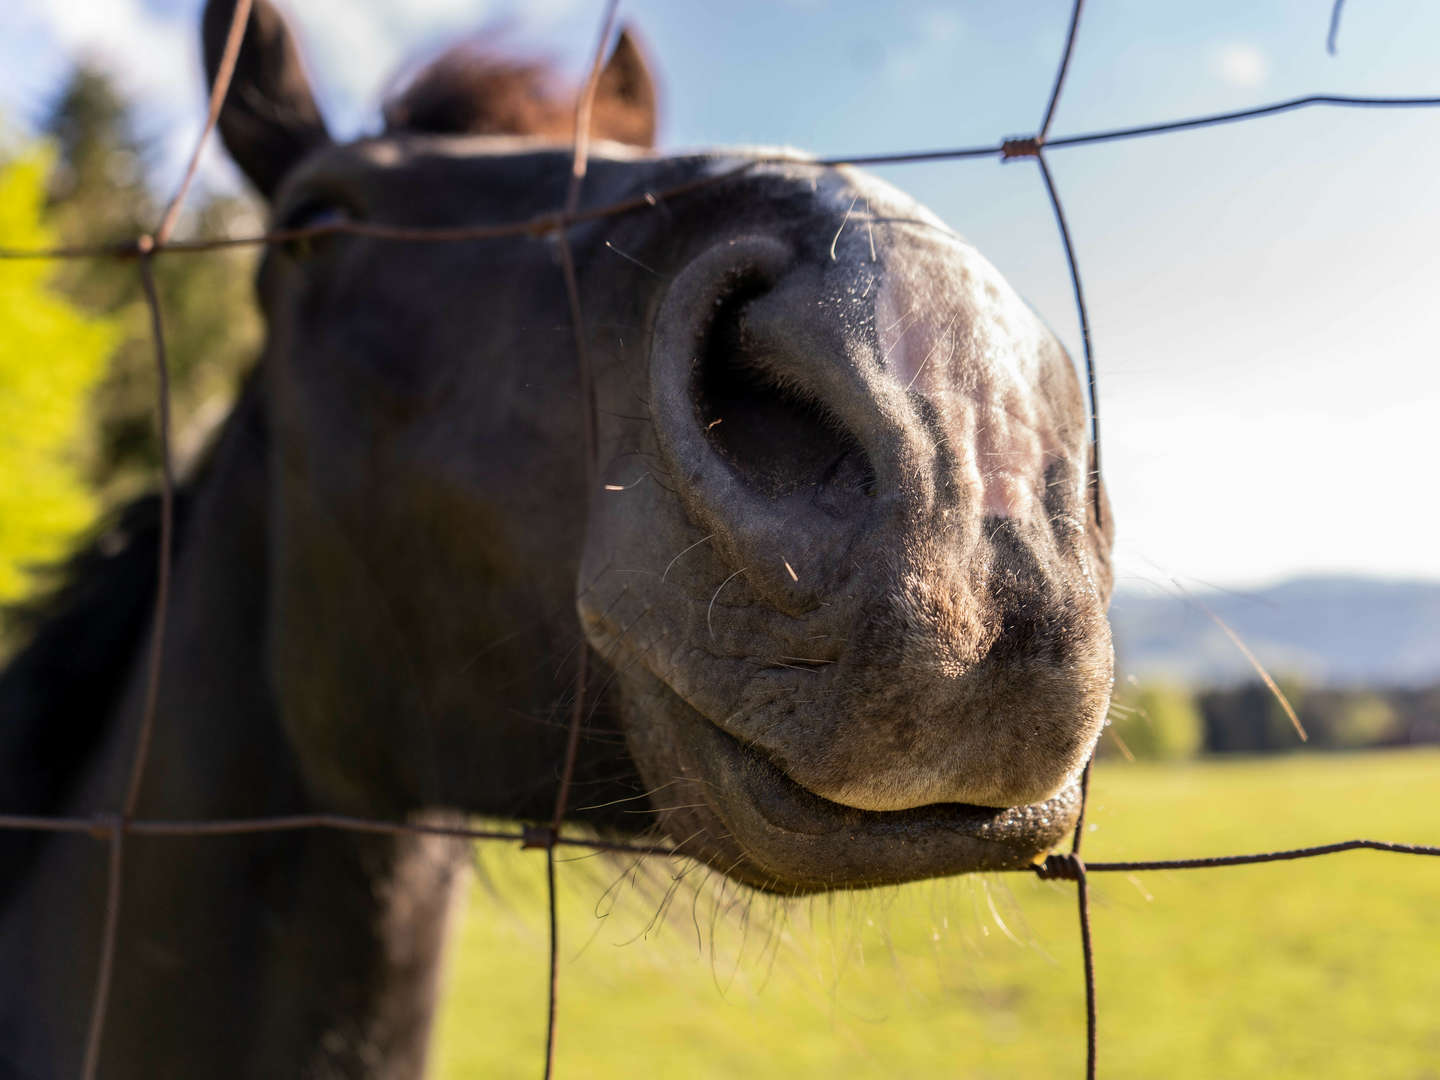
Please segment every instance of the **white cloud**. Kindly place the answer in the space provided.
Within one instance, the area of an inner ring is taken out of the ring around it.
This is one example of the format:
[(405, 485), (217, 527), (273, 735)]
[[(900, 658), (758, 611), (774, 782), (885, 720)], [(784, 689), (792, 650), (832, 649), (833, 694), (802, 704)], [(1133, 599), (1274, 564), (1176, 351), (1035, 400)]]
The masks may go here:
[(1229, 85), (1244, 88), (1257, 87), (1267, 80), (1269, 64), (1265, 55), (1258, 47), (1244, 43), (1232, 43), (1221, 48), (1215, 53), (1212, 68), (1217, 77)]
[(138, 105), (140, 134), (156, 148), (158, 178), (165, 187), (177, 180), (204, 117), (198, 42), (198, 0), (194, 10), (180, 14), (155, 12), (144, 0), (68, 0), (62, 4), (38, 0), (13, 0), (5, 18), (13, 20), (18, 33), (1, 35), (0, 63), (24, 83), (43, 72), (45, 85), (31, 87), (37, 104), (57, 92), (67, 64), (83, 58), (99, 63), (114, 76), (123, 92)]
[(151, 12), (141, 0), (71, 0), (65, 3), (48, 3), (43, 0), (17, 0), (18, 17), (23, 25), (48, 37), (55, 46), (70, 56), (91, 56), (101, 59), (121, 80), (126, 91), (149, 102), (173, 98), (176, 87), (192, 81), (196, 70), (196, 34), (192, 24)]
[(934, 7), (923, 10), (909, 20), (909, 33), (901, 40), (888, 46), (885, 51), (884, 70), (887, 76), (898, 81), (908, 81), (921, 76), (938, 64), (952, 61), (954, 44), (964, 31), (964, 23), (960, 16), (948, 9)]

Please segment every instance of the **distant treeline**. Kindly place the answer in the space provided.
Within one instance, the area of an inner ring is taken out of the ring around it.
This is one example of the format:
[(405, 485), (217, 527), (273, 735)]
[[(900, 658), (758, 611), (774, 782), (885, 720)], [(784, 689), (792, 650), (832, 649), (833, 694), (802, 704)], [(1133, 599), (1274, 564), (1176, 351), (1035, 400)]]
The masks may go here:
[[(1177, 759), (1203, 754), (1284, 752), (1302, 745), (1292, 721), (1275, 693), (1260, 681), (1232, 687), (1193, 691), (1166, 684), (1141, 684), (1118, 688), (1100, 754), (1148, 759)], [(1440, 743), (1440, 684), (1418, 689), (1336, 689), (1282, 680), (1280, 686), (1308, 737), (1307, 748), (1338, 750)]]
[[(1440, 742), (1440, 684), (1417, 690), (1370, 690), (1285, 687), (1285, 692), (1310, 740), (1316, 747), (1341, 749)], [(1196, 699), (1204, 724), (1204, 747), (1207, 752), (1259, 752), (1294, 748), (1296, 741), (1295, 731), (1272, 692), (1259, 682), (1229, 689), (1205, 691)]]

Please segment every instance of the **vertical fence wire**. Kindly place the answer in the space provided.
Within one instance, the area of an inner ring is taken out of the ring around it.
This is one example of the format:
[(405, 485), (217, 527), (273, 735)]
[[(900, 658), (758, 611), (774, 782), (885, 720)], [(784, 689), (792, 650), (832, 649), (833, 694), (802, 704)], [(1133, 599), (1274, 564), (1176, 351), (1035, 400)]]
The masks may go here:
[[(1100, 417), (1097, 374), (1092, 345), (1089, 317), (1074, 246), (1059, 195), (1042, 149), (1059, 103), (1075, 47), (1083, 0), (1074, 0), (1065, 42), (1052, 91), (1042, 123), (1033, 141), (1033, 153), (1055, 218), (1070, 277), (1081, 334), (1086, 373), (1091, 426), (1090, 450), (1091, 461), (1087, 484), (1097, 527), (1104, 528), (1101, 474)], [(1086, 1010), (1086, 1079), (1096, 1080), (1098, 1049), (1098, 1009), (1087, 872), (1081, 854), (1091, 772), (1094, 762), (1093, 755), (1081, 773), (1079, 807), (1069, 856), (1076, 888)]]
[(1096, 1074), (1098, 1039), (1098, 1011), (1092, 937), (1090, 918), (1088, 878), (1085, 864), (1081, 856), (1081, 846), (1083, 841), (1091, 771), (1093, 764), (1093, 757), (1082, 772), (1080, 806), (1073, 834), (1070, 854), (1077, 888), (1077, 904), (1081, 945), (1086, 1007), (1086, 1080), (1094, 1080)]
[(1334, 0), (1327, 37), (1327, 53), (1332, 56), (1336, 54), (1338, 37), (1344, 0)]
[(102, 943), (99, 954), (81, 1073), (83, 1080), (94, 1080), (97, 1073), (112, 980), (123, 868), (123, 845), (124, 831), (118, 818), (104, 831), (107, 847), (107, 880), (102, 932)]
[(119, 915), (123, 899), (124, 855), (123, 836), (137, 807), (150, 752), (158, 707), (172, 569), (175, 483), (170, 437), (170, 388), (162, 312), (151, 261), (156, 250), (163, 249), (173, 231), (198, 168), (203, 149), (218, 120), (233, 75), (253, 0), (236, 0), (220, 63), (210, 90), (208, 113), (181, 181), (162, 216), (154, 236), (140, 236), (136, 243), (140, 282), (149, 313), (155, 360), (156, 421), (160, 447), (162, 491), (157, 584), (143, 705), (137, 739), (120, 813), (108, 836), (107, 890), (96, 983), (82, 1069), (83, 1080), (94, 1080), (103, 1043), (119, 930)]
[[(559, 937), (555, 852), (560, 845), (659, 856), (678, 854), (675, 847), (562, 835), (584, 719), (590, 652), (582, 640), (553, 815), (547, 827), (500, 830), (379, 821), (329, 814), (209, 822), (138, 820), (136, 815), (156, 722), (173, 554), (173, 503), (176, 488), (170, 449), (170, 390), (162, 311), (153, 273), (153, 259), (160, 254), (194, 252), (348, 232), (393, 239), (456, 241), (527, 235), (555, 239), (574, 339), (584, 444), (585, 502), (592, 498), (599, 473), (594, 388), (576, 267), (568, 231), (574, 225), (654, 208), (665, 200), (725, 182), (769, 160), (783, 160), (792, 165), (884, 164), (986, 157), (1035, 157), (1057, 225), (1071, 280), (1083, 346), (1089, 395), (1093, 465), (1090, 480), (1097, 522), (1101, 514), (1098, 388), (1089, 321), (1074, 244), (1044, 150), (1086, 145), (1259, 118), (1316, 105), (1372, 107), (1437, 106), (1440, 98), (1365, 98), (1319, 94), (1239, 111), (1142, 126), (1049, 139), (1075, 47), (1083, 0), (1075, 0), (1050, 96), (1037, 135), (990, 146), (812, 160), (754, 158), (735, 169), (638, 198), (587, 210), (579, 209), (589, 154), (589, 121), (606, 51), (614, 29), (618, 0), (607, 0), (590, 70), (577, 104), (570, 172), (562, 211), (529, 221), (472, 228), (410, 229), (371, 223), (346, 222), (244, 237), (178, 242), (171, 240), (205, 146), (217, 122), (232, 79), (253, 1), (236, 0), (225, 44), (210, 90), (207, 116), (181, 180), (153, 235), (141, 236), (133, 244), (24, 251), (0, 248), (0, 258), (67, 258), (94, 256), (135, 259), (148, 312), (155, 356), (156, 413), (161, 453), (161, 518), (156, 595), (141, 716), (120, 812), (92, 817), (55, 818), (0, 815), (0, 828), (95, 835), (107, 844), (106, 901), (82, 1067), (84, 1080), (97, 1076), (113, 982), (123, 891), (126, 835), (215, 836), (320, 829), (389, 836), (441, 835), (488, 841), (503, 840), (545, 850), (549, 930), (549, 969), (544, 1076), (554, 1075), (558, 1023)], [(1076, 881), (1086, 1000), (1086, 1076), (1093, 1079), (1097, 1066), (1097, 1005), (1088, 888), (1088, 873), (1211, 868), (1315, 857), (1359, 849), (1440, 857), (1440, 847), (1358, 839), (1298, 849), (1200, 858), (1085, 863), (1081, 856), (1091, 765), (1087, 764), (1080, 778), (1080, 801), (1069, 853), (1049, 855), (1034, 871), (1042, 878)], [(1344, 0), (1334, 0), (1327, 46), (1333, 55)]]
[[(580, 506), (588, 508), (598, 481), (598, 453), (594, 385), (578, 279), (570, 243), (568, 221), (577, 211), (588, 166), (591, 113), (613, 29), (619, 0), (606, 0), (590, 69), (576, 106), (570, 176), (561, 216), (568, 222), (555, 232), (574, 341), (582, 419), (585, 485)], [(554, 811), (545, 851), (549, 941), (549, 967), (544, 1077), (549, 1080), (554, 1073), (558, 1016), (559, 958), (560, 942), (554, 844), (560, 837), (575, 769), (584, 714), (589, 665), (589, 646), (582, 636), (578, 649), (572, 707)]]
[(150, 650), (140, 728), (123, 803), (122, 820), (133, 817), (137, 808), (154, 732), (164, 655), (164, 644), (168, 618), (168, 604), (172, 574), (175, 479), (171, 454), (171, 421), (169, 371), (162, 312), (153, 272), (152, 255), (148, 245), (142, 245), (142, 251), (137, 263), (142, 290), (148, 308), (154, 355), (156, 387), (156, 420), (161, 462), (161, 528), (157, 557), (158, 571)]
[(1074, 49), (1083, 4), (1083, 0), (1075, 0), (1072, 8), (1064, 45), (1049, 99), (1036, 139), (1042, 143), (1048, 135), (1058, 106)]
[(1091, 435), (1090, 446), (1092, 460), (1087, 482), (1097, 526), (1104, 527), (1101, 475), (1100, 415), (1097, 372), (1093, 352), (1089, 317), (1073, 243), (1063, 208), (1043, 151), (1038, 148), (1034, 155), (1055, 218), (1068, 268), (1080, 328), (1087, 380)]

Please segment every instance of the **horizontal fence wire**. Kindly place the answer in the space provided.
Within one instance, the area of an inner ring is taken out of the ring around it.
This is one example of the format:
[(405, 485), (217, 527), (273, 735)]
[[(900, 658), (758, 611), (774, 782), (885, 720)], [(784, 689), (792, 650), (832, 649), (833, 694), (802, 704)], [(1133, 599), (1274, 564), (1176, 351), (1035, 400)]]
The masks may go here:
[[(684, 858), (692, 857), (680, 845), (636, 843), (586, 835), (568, 835), (551, 838), (549, 826), (497, 829), (375, 819), (334, 814), (300, 814), (251, 818), (196, 820), (131, 818), (122, 824), (125, 833), (155, 837), (220, 837), (303, 831), (331, 831), (388, 835), (432, 836), (458, 839), (511, 842), (524, 848), (573, 847), (596, 851)], [(1353, 839), (1312, 846), (1249, 854), (1172, 859), (1095, 862), (1087, 865), (1092, 872), (1197, 869), (1311, 858), (1354, 850), (1370, 850), (1419, 855), (1440, 855), (1440, 847), (1363, 839)], [(90, 835), (103, 840), (119, 825), (118, 815), (65, 816), (0, 815), (0, 830)], [(1052, 861), (1066, 856), (1053, 855), (1032, 866), (1012, 868), (1012, 872), (1034, 872), (1043, 877), (1064, 877), (1046, 869)]]
[[(208, 113), (182, 179), (155, 230), (128, 243), (27, 248), (0, 247), (0, 259), (135, 259), (150, 317), (156, 372), (156, 407), (161, 455), (162, 520), (155, 608), (141, 722), (122, 805), (117, 812), (83, 816), (0, 815), (0, 830), (89, 835), (107, 844), (107, 894), (82, 1076), (94, 1078), (100, 1059), (120, 921), (126, 836), (222, 838), (302, 831), (328, 831), (391, 836), (435, 836), (479, 842), (505, 842), (545, 852), (549, 924), (549, 971), (544, 1076), (554, 1071), (558, 1018), (559, 934), (555, 876), (556, 850), (567, 849), (689, 859), (683, 845), (621, 840), (562, 832), (585, 714), (589, 648), (582, 643), (553, 815), (547, 825), (489, 828), (389, 820), (323, 813), (214, 820), (169, 820), (135, 815), (156, 720), (171, 560), (175, 482), (169, 438), (170, 401), (164, 327), (151, 267), (154, 258), (349, 234), (390, 241), (454, 243), (518, 237), (556, 236), (581, 381), (587, 496), (593, 492), (598, 465), (593, 382), (585, 350), (584, 317), (568, 232), (573, 226), (651, 210), (768, 165), (826, 168), (968, 160), (1035, 158), (1055, 218), (1072, 285), (1081, 332), (1091, 412), (1092, 488), (1100, 515), (1098, 389), (1089, 322), (1075, 250), (1045, 152), (1257, 120), (1313, 107), (1388, 109), (1440, 107), (1440, 97), (1385, 97), (1316, 94), (1229, 112), (1050, 138), (1076, 42), (1084, 0), (1075, 0), (1043, 120), (1034, 136), (1002, 139), (994, 145), (815, 158), (776, 155), (751, 159), (729, 170), (598, 207), (579, 208), (588, 161), (589, 117), (619, 1), (607, 0), (588, 77), (577, 103), (569, 182), (563, 209), (516, 222), (479, 226), (418, 228), (348, 221), (248, 235), (171, 240), (205, 145), (219, 118), (237, 60), (253, 0), (236, 0), (224, 48), (210, 91)], [(1097, 1009), (1087, 878), (1092, 873), (1209, 869), (1305, 859), (1358, 850), (1440, 857), (1440, 846), (1359, 839), (1259, 853), (1160, 859), (1084, 862), (1081, 851), (1091, 765), (1082, 773), (1080, 805), (1070, 850), (1013, 870), (1076, 883), (1086, 1000), (1086, 1076), (1097, 1074)], [(1343, 0), (1334, 0), (1326, 47), (1333, 54)]]
[(472, 226), (397, 226), (371, 222), (343, 221), (243, 235), (172, 241), (142, 248), (138, 242), (29, 248), (0, 245), (0, 259), (138, 258), (143, 255), (188, 254), (285, 243), (334, 235), (349, 235), (408, 242), (467, 242), (528, 236), (545, 237), (580, 224), (656, 209), (658, 204), (722, 184), (764, 166), (835, 168), (849, 166), (899, 165), (990, 158), (1004, 160), (1035, 155), (1035, 149), (1056, 150), (1166, 134), (1279, 115), (1317, 106), (1384, 110), (1440, 107), (1440, 96), (1423, 97), (1310, 95), (1237, 111), (1212, 114), (1178, 121), (1114, 129), (1041, 140), (1030, 137), (1009, 138), (984, 146), (874, 154), (851, 154), (835, 156), (768, 155), (752, 158), (732, 169), (593, 208), (543, 214), (515, 222)]

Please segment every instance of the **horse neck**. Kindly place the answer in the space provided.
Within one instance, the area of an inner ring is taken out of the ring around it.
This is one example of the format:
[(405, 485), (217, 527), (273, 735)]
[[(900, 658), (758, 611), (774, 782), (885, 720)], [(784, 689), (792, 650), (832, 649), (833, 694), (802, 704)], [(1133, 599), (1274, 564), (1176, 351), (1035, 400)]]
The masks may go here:
[[(126, 836), (120, 918), (100, 1072), (111, 1077), (174, 1075), (241, 1076), (294, 1074), (416, 1076), (423, 1068), (444, 926), (463, 851), (450, 841), (325, 833), (281, 833), (217, 838)], [(259, 392), (253, 385), (233, 414), (192, 499), (175, 572), (154, 730), (136, 817), (186, 820), (295, 814), (311, 809), (269, 691), (263, 659), (266, 594), (266, 457)], [(86, 835), (48, 839), (0, 920), (0, 1075), (72, 1075), (79, 1071), (100, 951), (106, 884), (106, 849)], [(123, 802), (144, 709), (146, 641), (113, 710), (93, 759), (64, 812), (73, 815), (113, 813)]]

